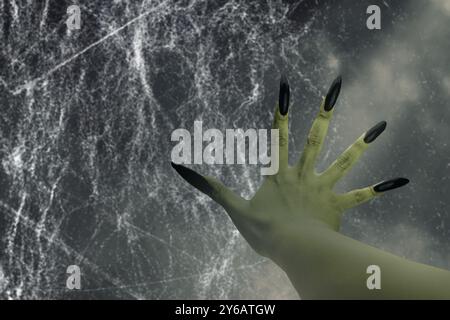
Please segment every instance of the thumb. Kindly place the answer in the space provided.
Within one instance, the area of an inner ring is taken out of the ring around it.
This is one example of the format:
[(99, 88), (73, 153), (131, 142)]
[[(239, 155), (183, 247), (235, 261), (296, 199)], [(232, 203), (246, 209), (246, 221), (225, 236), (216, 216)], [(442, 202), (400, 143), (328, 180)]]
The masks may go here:
[(222, 206), (227, 210), (237, 210), (241, 208), (245, 205), (246, 200), (236, 194), (225, 186), (219, 181), (215, 178), (207, 176), (203, 176), (192, 170), (186, 167), (171, 162), (172, 166), (179, 175), (190, 184), (196, 188), (203, 193), (207, 195)]

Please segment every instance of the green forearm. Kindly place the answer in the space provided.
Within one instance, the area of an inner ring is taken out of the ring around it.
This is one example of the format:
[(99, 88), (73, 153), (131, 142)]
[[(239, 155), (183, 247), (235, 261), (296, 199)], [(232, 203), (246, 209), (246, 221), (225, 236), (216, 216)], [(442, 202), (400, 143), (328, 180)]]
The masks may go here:
[[(441, 269), (407, 260), (352, 239), (325, 227), (306, 227), (299, 230), (297, 226), (295, 231), (285, 228), (285, 235), (278, 248), (275, 260), (285, 271), (302, 298), (307, 299), (350, 299), (450, 299), (450, 272)], [(366, 273), (367, 267), (374, 264), (381, 268), (381, 289), (369, 290), (366, 285), (367, 279), (370, 275)]]

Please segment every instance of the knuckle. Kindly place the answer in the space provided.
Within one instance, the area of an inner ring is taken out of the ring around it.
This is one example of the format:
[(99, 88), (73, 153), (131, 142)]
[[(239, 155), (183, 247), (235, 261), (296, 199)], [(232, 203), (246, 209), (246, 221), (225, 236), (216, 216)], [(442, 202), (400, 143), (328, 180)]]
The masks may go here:
[(279, 146), (282, 147), (286, 146), (288, 143), (288, 138), (287, 136), (283, 134), (284, 135), (280, 135), (279, 142)]
[(308, 146), (314, 147), (318, 147), (319, 146), (321, 142), (321, 138), (319, 134), (314, 132), (312, 132), (308, 135), (307, 142)]
[(354, 200), (356, 204), (359, 204), (365, 201), (369, 198), (367, 192), (364, 190), (359, 190), (355, 192), (354, 196)]
[(337, 159), (336, 164), (339, 169), (343, 171), (349, 168), (352, 162), (353, 156), (349, 153), (345, 153)]
[(331, 112), (326, 112), (321, 110), (319, 114), (318, 115), (318, 119), (322, 119), (328, 121), (331, 117)]

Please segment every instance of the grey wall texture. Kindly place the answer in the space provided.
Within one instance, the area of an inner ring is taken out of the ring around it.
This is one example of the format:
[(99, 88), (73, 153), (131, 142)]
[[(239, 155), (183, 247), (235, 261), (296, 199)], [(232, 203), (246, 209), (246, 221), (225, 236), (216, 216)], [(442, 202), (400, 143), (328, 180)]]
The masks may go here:
[[(399, 176), (409, 177), (411, 184), (347, 213), (342, 232), (356, 239), (413, 260), (450, 269), (450, 195), (450, 107), (450, 0), (366, 1), (287, 1), (201, 0), (179, 1), (160, 0), (148, 1), (29, 1), (1, 0), (0, 11), (0, 298), (29, 299), (55, 298), (180, 299), (299, 299), (283, 272), (270, 261), (253, 253), (220, 207), (180, 179), (170, 166), (171, 132), (178, 127), (193, 130), (194, 120), (202, 120), (204, 128), (270, 128), (277, 96), (280, 74), (285, 73), (291, 82), (290, 154), (292, 163), (296, 161), (321, 100), (332, 80), (340, 73), (344, 83), (319, 168), (324, 168), (361, 134), (382, 119), (388, 121), (387, 129), (338, 188), (343, 191)], [(258, 165), (193, 165), (194, 170), (220, 178), (228, 186), (249, 199), (263, 181)], [(366, 7), (377, 3), (382, 11), (382, 30), (366, 29)], [(81, 290), (66, 289), (66, 269), (70, 265), (81, 266)], [(67, 30), (67, 8), (75, 2), (81, 9), (81, 30)]]

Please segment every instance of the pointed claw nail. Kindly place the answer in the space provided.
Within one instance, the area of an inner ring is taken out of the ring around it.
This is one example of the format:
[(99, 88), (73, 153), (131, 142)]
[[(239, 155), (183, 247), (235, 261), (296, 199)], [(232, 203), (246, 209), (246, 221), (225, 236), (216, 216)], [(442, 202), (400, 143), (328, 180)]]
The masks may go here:
[(328, 111), (332, 110), (336, 102), (340, 92), (342, 81), (342, 80), (341, 76), (338, 76), (333, 82), (329, 90), (325, 99), (324, 110), (328, 112)]
[(374, 190), (377, 192), (383, 192), (398, 188), (403, 186), (409, 183), (409, 180), (405, 178), (396, 178), (386, 181), (382, 182), (374, 186)]
[(279, 102), (279, 110), (280, 114), (284, 116), (288, 113), (289, 105), (290, 93), (290, 89), (288, 81), (285, 75), (282, 75), (280, 81)]
[(385, 121), (381, 121), (366, 132), (364, 139), (364, 142), (368, 144), (374, 141), (386, 128), (387, 124)]
[(179, 175), (189, 183), (202, 192), (208, 195), (212, 194), (213, 190), (211, 186), (204, 177), (192, 170), (186, 167), (171, 162), (172, 167), (174, 168)]

